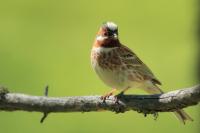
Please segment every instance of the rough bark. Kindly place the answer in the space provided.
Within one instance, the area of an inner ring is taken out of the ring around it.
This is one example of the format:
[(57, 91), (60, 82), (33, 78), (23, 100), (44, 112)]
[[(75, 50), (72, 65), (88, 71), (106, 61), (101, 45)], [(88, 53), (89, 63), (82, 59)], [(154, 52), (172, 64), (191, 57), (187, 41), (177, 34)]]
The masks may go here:
[(170, 112), (179, 109), (198, 104), (200, 100), (200, 85), (184, 89), (173, 91), (166, 93), (158, 95), (124, 95), (120, 97), (117, 104), (113, 95), (104, 102), (100, 98), (100, 96), (83, 96), (61, 97), (34, 96), (24, 94), (14, 93), (10, 93), (4, 89), (1, 88), (0, 95), (0, 111), (15, 111), (19, 110), (24, 111), (29, 111), (44, 112), (46, 116), (49, 113), (54, 112), (81, 112), (100, 111), (104, 110), (111, 111), (118, 113), (122, 113), (126, 111), (132, 110), (146, 114), (153, 114), (159, 112)]

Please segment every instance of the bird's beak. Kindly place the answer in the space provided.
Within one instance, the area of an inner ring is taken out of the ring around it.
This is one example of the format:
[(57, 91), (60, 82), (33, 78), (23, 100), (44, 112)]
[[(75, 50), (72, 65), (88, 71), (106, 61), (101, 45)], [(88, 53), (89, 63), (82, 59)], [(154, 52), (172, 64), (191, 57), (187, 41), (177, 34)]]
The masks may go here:
[(118, 37), (117, 33), (114, 33), (113, 36), (114, 38), (118, 38)]

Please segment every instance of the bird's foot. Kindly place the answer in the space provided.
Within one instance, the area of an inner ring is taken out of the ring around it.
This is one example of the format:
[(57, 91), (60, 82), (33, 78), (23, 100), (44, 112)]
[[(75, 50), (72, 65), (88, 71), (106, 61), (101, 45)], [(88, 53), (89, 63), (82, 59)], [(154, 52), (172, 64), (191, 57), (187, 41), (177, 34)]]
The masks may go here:
[(109, 92), (109, 93), (104, 94), (106, 95), (101, 96), (101, 101), (102, 99), (104, 103), (108, 97), (109, 98), (112, 94), (113, 96), (113, 92)]
[(115, 104), (119, 104), (119, 99), (123, 97), (124, 93), (125, 92), (122, 92), (114, 96), (115, 100)]

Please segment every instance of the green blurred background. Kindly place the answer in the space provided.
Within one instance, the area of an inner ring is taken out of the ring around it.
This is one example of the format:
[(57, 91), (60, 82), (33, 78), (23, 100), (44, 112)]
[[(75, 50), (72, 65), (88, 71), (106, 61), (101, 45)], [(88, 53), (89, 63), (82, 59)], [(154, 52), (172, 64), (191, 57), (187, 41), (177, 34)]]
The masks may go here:
[[(7, 86), (13, 92), (18, 92), (36, 95), (43, 95), (45, 85), (49, 84), (50, 88), (49, 96), (56, 96), (93, 95), (101, 95), (110, 89), (97, 78), (90, 65), (90, 50), (97, 31), (102, 22), (107, 21), (113, 21), (118, 24), (121, 42), (129, 47), (136, 52), (143, 61), (148, 65), (163, 84), (162, 88), (166, 91), (192, 86), (198, 83), (196, 71), (197, 53), (197, 43), (195, 38), (197, 14), (196, 0), (167, 0), (163, 1), (159, 0), (125, 0), (121, 1), (111, 0), (103, 0), (99, 1), (91, 0), (59, 0), (55, 1), (51, 0), (8, 0), (0, 2), (0, 84)], [(42, 115), (41, 113), (14, 112), (0, 112), (0, 133), (33, 133), (37, 132), (42, 133), (87, 133), (91, 132), (102, 133), (138, 132), (143, 133), (147, 132), (162, 133), (176, 132), (187, 133), (197, 133), (199, 124), (198, 106), (186, 108), (187, 112), (196, 120), (183, 126), (171, 113), (160, 113), (157, 121), (153, 121), (153, 116), (149, 115), (145, 118), (143, 115), (136, 112), (129, 112), (122, 114), (116, 114), (111, 112), (71, 113), (64, 113), (50, 114), (43, 124), (38, 123)], [(137, 90), (132, 90), (128, 93), (140, 94), (145, 92)]]

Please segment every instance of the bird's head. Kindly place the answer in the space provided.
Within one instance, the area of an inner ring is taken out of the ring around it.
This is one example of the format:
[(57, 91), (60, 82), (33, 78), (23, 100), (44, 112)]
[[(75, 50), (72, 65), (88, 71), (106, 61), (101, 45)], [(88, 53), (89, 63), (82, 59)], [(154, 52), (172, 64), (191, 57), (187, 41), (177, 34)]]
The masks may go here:
[(96, 43), (100, 44), (106, 47), (110, 47), (117, 42), (119, 42), (118, 39), (118, 27), (115, 23), (111, 22), (106, 22), (104, 23), (103, 23), (99, 30), (97, 34), (96, 41)]
[(111, 39), (117, 39), (118, 37), (118, 28), (116, 24), (112, 22), (106, 22), (104, 23), (103, 23), (99, 30), (97, 34), (97, 40), (100, 39), (98, 40)]

